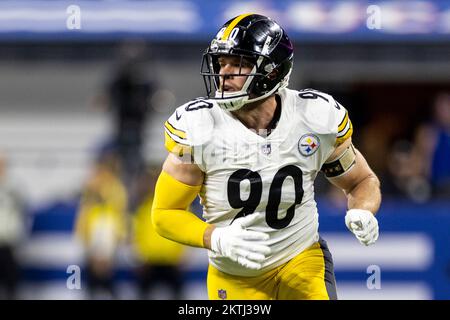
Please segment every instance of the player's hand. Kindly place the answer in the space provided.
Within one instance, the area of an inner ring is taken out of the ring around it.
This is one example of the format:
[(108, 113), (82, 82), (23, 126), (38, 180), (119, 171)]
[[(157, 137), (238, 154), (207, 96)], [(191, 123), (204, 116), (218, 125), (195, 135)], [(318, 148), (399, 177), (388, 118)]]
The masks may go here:
[(347, 227), (356, 237), (360, 243), (367, 246), (373, 244), (377, 240), (379, 235), (379, 231), (378, 222), (374, 215), (370, 211), (361, 209), (349, 209), (345, 217), (345, 223)]
[(263, 217), (264, 217), (264, 213), (255, 213), (250, 215), (236, 219), (232, 224), (226, 227), (218, 227), (214, 229), (211, 235), (211, 250), (231, 259), (248, 268), (257, 270), (262, 268), (262, 263), (270, 252), (270, 247), (261, 244), (258, 242), (269, 239), (269, 235), (265, 233), (254, 231), (249, 231), (245, 228), (250, 226)]

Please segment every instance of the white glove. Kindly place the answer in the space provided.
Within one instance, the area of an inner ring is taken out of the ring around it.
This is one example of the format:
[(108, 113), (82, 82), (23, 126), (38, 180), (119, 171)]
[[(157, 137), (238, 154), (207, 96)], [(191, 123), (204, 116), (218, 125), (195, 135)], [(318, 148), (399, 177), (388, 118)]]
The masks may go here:
[(250, 269), (261, 269), (262, 263), (270, 252), (270, 248), (257, 242), (269, 239), (269, 235), (263, 232), (251, 231), (246, 230), (246, 227), (250, 226), (260, 219), (264, 218), (264, 213), (255, 213), (250, 215), (236, 219), (231, 225), (224, 227), (218, 227), (214, 229), (211, 235), (211, 250), (236, 262)]
[(348, 229), (354, 234), (361, 244), (363, 244), (367, 246), (373, 244), (377, 240), (379, 235), (379, 231), (378, 222), (374, 215), (370, 211), (361, 209), (349, 209), (345, 217), (345, 223)]

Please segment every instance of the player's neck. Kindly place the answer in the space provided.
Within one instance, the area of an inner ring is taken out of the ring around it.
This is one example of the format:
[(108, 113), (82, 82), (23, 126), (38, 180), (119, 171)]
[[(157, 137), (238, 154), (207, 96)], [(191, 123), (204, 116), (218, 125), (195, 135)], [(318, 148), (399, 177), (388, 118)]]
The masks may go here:
[(233, 115), (244, 124), (247, 128), (255, 130), (259, 133), (264, 131), (273, 129), (274, 116), (275, 116), (277, 108), (277, 100), (274, 95), (266, 99), (249, 104), (239, 110), (231, 112)]

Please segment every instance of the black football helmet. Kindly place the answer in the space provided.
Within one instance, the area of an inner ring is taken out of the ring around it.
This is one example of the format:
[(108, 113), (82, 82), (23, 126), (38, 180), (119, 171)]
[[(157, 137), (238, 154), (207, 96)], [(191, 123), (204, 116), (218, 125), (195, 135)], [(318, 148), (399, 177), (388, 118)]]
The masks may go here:
[[(237, 110), (248, 103), (263, 99), (275, 93), (279, 89), (287, 86), (293, 63), (293, 46), (286, 33), (275, 21), (268, 17), (256, 14), (242, 14), (230, 20), (223, 25), (204, 53), (202, 62), (201, 71), (204, 80), (208, 99), (216, 99), (220, 107), (230, 111)], [(247, 74), (240, 73), (220, 75), (219, 57), (224, 55), (231, 55), (239, 57), (242, 65), (243, 60), (251, 61), (254, 65), (252, 71)], [(224, 81), (231, 76), (249, 76), (239, 92), (226, 92), (220, 89), (220, 76), (224, 77)]]

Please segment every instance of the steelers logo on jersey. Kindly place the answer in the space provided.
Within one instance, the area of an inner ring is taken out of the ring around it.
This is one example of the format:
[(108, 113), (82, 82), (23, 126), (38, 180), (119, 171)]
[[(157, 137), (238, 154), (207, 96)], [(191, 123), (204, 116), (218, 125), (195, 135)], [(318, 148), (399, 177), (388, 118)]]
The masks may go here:
[(307, 157), (313, 155), (318, 149), (320, 145), (320, 141), (318, 137), (313, 134), (309, 133), (304, 135), (299, 139), (298, 146), (299, 151), (302, 155)]

